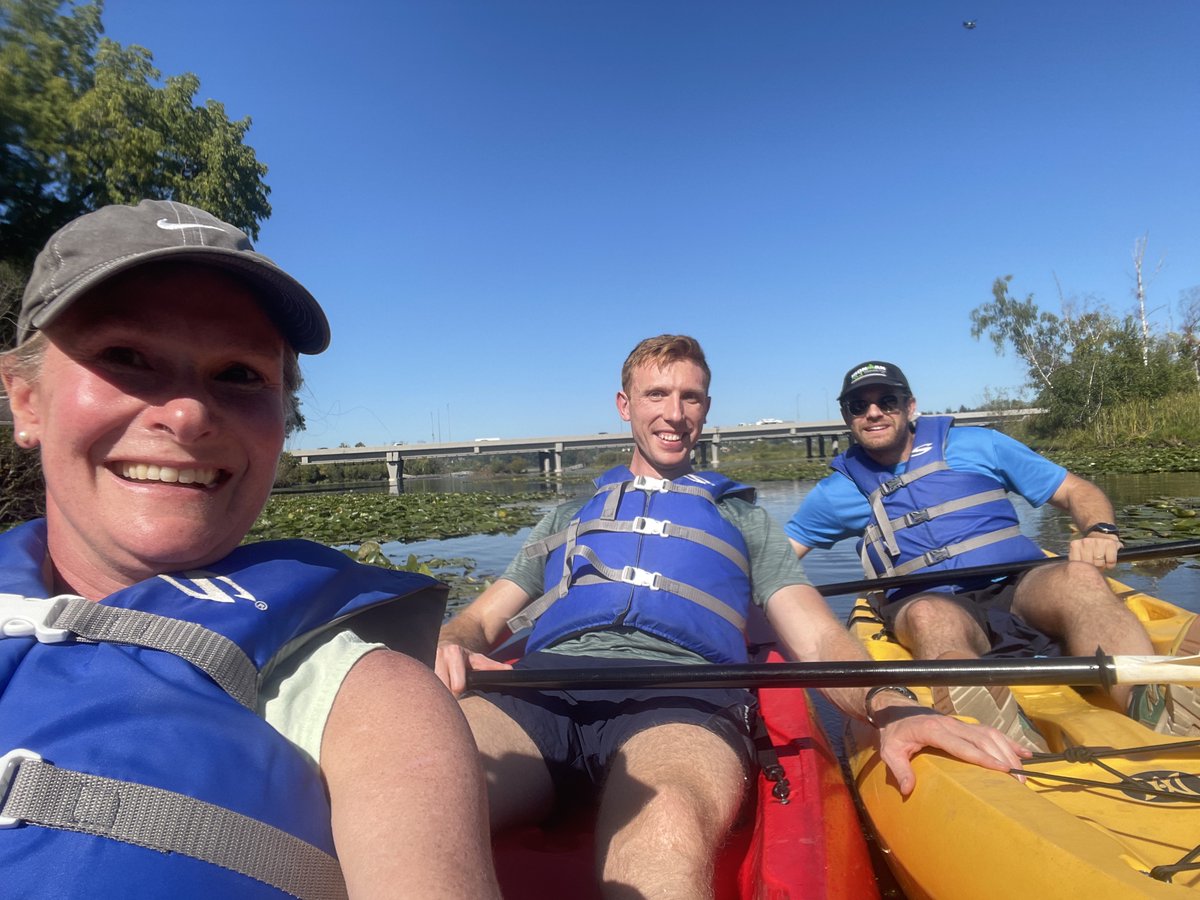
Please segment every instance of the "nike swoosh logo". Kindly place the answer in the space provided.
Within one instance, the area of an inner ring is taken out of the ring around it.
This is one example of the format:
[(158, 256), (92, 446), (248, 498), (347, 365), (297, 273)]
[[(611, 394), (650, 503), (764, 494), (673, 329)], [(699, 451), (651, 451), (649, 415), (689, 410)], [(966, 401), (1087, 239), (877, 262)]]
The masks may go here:
[(225, 231), (222, 227), (195, 223), (172, 223), (166, 217), (158, 219), (155, 225), (159, 228), (165, 230), (182, 230), (192, 228), (207, 229)]

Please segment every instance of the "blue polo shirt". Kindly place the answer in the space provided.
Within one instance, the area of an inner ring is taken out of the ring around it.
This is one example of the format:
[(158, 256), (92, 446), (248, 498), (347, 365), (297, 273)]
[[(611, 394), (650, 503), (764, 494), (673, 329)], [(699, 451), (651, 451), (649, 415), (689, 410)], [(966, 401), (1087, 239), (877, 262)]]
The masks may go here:
[[(992, 476), (1010, 492), (1018, 494), (1034, 507), (1042, 506), (1057, 490), (1066, 478), (1067, 470), (1045, 458), (1025, 445), (999, 432), (979, 426), (957, 426), (949, 429), (945, 457), (948, 465), (952, 470), (974, 472)], [(861, 537), (871, 519), (871, 511), (867, 500), (850, 479), (835, 471), (819, 482), (805, 498), (798, 510), (785, 525), (785, 532), (790, 538), (807, 547), (827, 549), (842, 539)], [(907, 471), (907, 461), (893, 468), (893, 475)]]

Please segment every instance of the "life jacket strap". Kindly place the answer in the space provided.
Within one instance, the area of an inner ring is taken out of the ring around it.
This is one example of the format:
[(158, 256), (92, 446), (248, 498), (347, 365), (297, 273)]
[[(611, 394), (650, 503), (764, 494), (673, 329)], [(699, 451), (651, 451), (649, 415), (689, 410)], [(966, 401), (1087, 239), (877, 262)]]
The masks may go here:
[(1003, 540), (1021, 536), (1020, 527), (1014, 525), (929, 551), (889, 570), (887, 575), (903, 576), (933, 566), (950, 558)]
[(872, 513), (872, 518), (885, 545), (889, 556), (894, 557), (899, 555), (899, 547), (883, 502), (884, 498), (930, 474), (948, 469), (947, 463), (939, 460), (897, 476), (881, 484), (868, 498)]
[(575, 543), (572, 538), (591, 533), (634, 533), (644, 535), (684, 539), (701, 545), (723, 556), (739, 568), (743, 574), (749, 577), (749, 563), (744, 553), (729, 543), (701, 529), (643, 516), (629, 520), (615, 520), (599, 518), (580, 522), (571, 538), (566, 530), (530, 546), (524, 551), (527, 556), (538, 557), (546, 555), (566, 543)]
[(707, 500), (714, 505), (717, 504), (711, 492), (701, 487), (649, 476), (640, 475), (634, 477), (630, 480), (615, 482), (601, 486), (596, 493), (614, 492), (618, 495), (627, 490), (640, 490), (647, 494), (656, 493), (676, 493), (699, 497)]
[(96, 835), (166, 853), (176, 853), (229, 869), (305, 900), (344, 900), (348, 895), (337, 858), (282, 830), (230, 810), (154, 786), (97, 776), (54, 766), (30, 750), (14, 750), (0, 757), (0, 828), (23, 823)]
[(33, 636), (41, 643), (54, 644), (67, 642), (70, 638), (95, 643), (119, 643), (167, 652), (186, 660), (206, 673), (235, 700), (250, 710), (257, 708), (259, 674), (253, 662), (234, 641), (201, 625), (143, 611), (105, 605), (72, 595), (61, 595), (49, 598), (26, 597), (14, 594), (0, 594), (0, 638)]
[(1008, 493), (1002, 488), (998, 488), (980, 492), (964, 497), (931, 506), (911, 512), (890, 521), (895, 530), (920, 524), (944, 515), (974, 506), (1005, 499)]
[(658, 573), (650, 572), (633, 566), (611, 567), (604, 563), (590, 547), (578, 544), (567, 556), (567, 567), (575, 557), (582, 557), (592, 566), (596, 574), (580, 576), (571, 582), (561, 582), (508, 621), (508, 626), (513, 633), (531, 626), (552, 604), (565, 595), (569, 586), (611, 582), (619, 582), (669, 592), (695, 603), (723, 618), (740, 630), (745, 630), (746, 619), (727, 603), (700, 589)]
[(886, 521), (886, 529), (875, 523), (869, 524), (864, 532), (862, 557), (864, 561), (864, 569), (868, 571), (866, 551), (868, 544), (881, 559), (898, 555), (898, 548), (888, 553), (888, 546), (884, 537), (885, 533), (891, 534), (893, 546), (895, 532), (924, 523), (944, 515), (987, 503), (1005, 499), (1007, 494), (1003, 488), (997, 488), (916, 510)]
[[(599, 517), (580, 524), (574, 519), (571, 524), (578, 526), (577, 533), (582, 534), (595, 530), (618, 531), (629, 531), (628, 527), (614, 527), (620, 501), (628, 490), (640, 490), (646, 493), (676, 493), (703, 498), (716, 507), (716, 501), (709, 492), (697, 486), (682, 484), (665, 479), (659, 479), (648, 476), (635, 476), (634, 478), (602, 485), (596, 490), (596, 496), (607, 495)], [(527, 558), (537, 558), (546, 556), (570, 540), (568, 530), (564, 529), (541, 540), (522, 547), (522, 555)], [(598, 523), (609, 523), (610, 527), (600, 528)]]

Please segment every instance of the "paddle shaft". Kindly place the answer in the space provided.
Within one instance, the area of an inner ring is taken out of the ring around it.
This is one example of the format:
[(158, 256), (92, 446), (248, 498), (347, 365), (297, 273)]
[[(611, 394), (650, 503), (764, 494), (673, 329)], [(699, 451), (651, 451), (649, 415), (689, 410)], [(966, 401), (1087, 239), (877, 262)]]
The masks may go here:
[[(809, 688), (861, 687), (898, 684), (914, 686), (961, 685), (1102, 685), (1163, 682), (1200, 683), (1200, 668), (1176, 665), (1163, 667), (1173, 657), (1110, 657), (1099, 653), (1094, 657), (1062, 657), (1058, 658), (874, 661), (716, 665), (615, 666), (608, 668), (536, 670), (474, 670), (467, 673), (467, 689), (520, 688), (584, 690), (591, 689), (702, 687), (786, 687)], [(896, 587), (946, 583), (948, 575), (955, 580), (1016, 574), (1041, 565), (1063, 561), (1061, 557), (1045, 557), (1025, 561), (818, 586), (817, 591), (826, 596)], [(1120, 563), (1200, 553), (1200, 540), (1186, 540), (1123, 549), (1117, 556)]]
[(1095, 657), (1070, 657), (1023, 659), (911, 660), (887, 662), (871, 661), (803, 663), (757, 663), (730, 665), (707, 665), (615, 666), (608, 668), (566, 668), (550, 670), (474, 670), (467, 673), (467, 689), (524, 688), (572, 690), (638, 688), (775, 687), (826, 688), (889, 685), (929, 686), (942, 685), (1111, 685), (1119, 680), (1115, 658), (1099, 654)]
[[(1039, 566), (1064, 561), (1062, 557), (1042, 557), (1029, 560), (954, 569), (943, 569), (900, 576), (819, 585), (815, 588), (825, 597), (903, 587), (930, 585), (943, 585), (977, 578), (990, 577), (994, 578), (1020, 573)], [(1162, 558), (1200, 554), (1200, 539), (1179, 541), (1125, 548), (1118, 553), (1118, 562), (1134, 562)]]

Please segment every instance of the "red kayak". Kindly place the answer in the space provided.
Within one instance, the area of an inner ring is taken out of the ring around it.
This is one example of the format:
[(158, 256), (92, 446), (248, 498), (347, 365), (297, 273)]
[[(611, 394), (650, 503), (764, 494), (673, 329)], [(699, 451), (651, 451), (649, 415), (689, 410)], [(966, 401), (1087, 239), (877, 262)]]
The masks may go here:
[[(713, 893), (720, 900), (739, 898), (762, 900), (793, 900), (817, 898), (879, 898), (878, 891), (863, 833), (839, 763), (803, 689), (765, 688), (758, 691), (760, 707), (781, 771), (768, 767), (757, 776), (754, 815), (728, 842), (718, 863)], [(546, 900), (568, 896), (576, 900), (599, 898), (589, 813), (581, 810), (573, 819), (551, 825), (514, 828), (494, 837), (493, 848), (502, 892), (506, 900)], [(787, 802), (780, 801), (781, 785), (786, 785)], [(782, 661), (773, 651), (767, 660)]]

